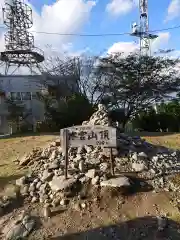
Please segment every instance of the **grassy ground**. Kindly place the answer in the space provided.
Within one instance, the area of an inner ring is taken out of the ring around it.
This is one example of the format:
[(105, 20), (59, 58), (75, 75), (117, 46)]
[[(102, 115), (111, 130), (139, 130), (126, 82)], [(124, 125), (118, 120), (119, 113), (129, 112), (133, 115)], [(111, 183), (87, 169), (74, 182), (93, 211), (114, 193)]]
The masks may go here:
[(22, 170), (18, 169), (18, 166), (14, 163), (14, 159), (15, 160), (22, 157), (23, 155), (31, 152), (33, 148), (40, 147), (41, 147), (47, 144), (57, 137), (58, 136), (52, 135), (41, 135), (39, 136), (25, 136), (19, 137), (21, 136), (15, 136), (8, 138), (4, 139), (0, 139), (0, 188), (10, 181), (14, 180), (21, 176), (24, 172)]
[(153, 144), (158, 145), (165, 146), (169, 148), (180, 149), (180, 134), (164, 134), (160, 133), (160, 134), (156, 136), (156, 134), (149, 134), (149, 135), (147, 134), (146, 136), (142, 136), (142, 138), (147, 139), (145, 140)]
[[(53, 140), (54, 139), (58, 137), (56, 133), (56, 135), (50, 135), (44, 134), (46, 135), (32, 136), (15, 136), (8, 138), (4, 139), (0, 139), (0, 187), (4, 186), (8, 182), (18, 178), (19, 177), (23, 174), (22, 170), (18, 169), (18, 167), (14, 162), (16, 159), (21, 157), (25, 154), (30, 153), (33, 148), (37, 147), (41, 147), (47, 144)], [(180, 134), (173, 134), (153, 133), (140, 133), (141, 137), (154, 144), (165, 146), (172, 148), (180, 148)]]

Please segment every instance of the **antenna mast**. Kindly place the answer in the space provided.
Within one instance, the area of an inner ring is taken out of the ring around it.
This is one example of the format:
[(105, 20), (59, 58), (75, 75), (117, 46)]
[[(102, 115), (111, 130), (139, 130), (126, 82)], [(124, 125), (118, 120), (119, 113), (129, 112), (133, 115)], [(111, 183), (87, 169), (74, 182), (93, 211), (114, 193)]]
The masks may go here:
[(158, 35), (150, 34), (149, 31), (149, 25), (148, 8), (148, 0), (139, 0), (139, 27), (137, 23), (133, 23), (132, 26), (132, 33), (131, 35), (139, 38), (140, 42), (140, 54), (143, 55), (147, 55), (147, 56), (151, 54), (150, 48), (151, 42), (151, 40), (155, 39), (159, 36)]
[(32, 10), (28, 4), (25, 4), (24, 0), (5, 0), (5, 6), (3, 9), (3, 21), (7, 28), (7, 32), (5, 34), (5, 49), (0, 56), (0, 60), (5, 63), (5, 73), (7, 76), (8, 71), (11, 66), (15, 66), (16, 68), (13, 73), (21, 66), (25, 66), (29, 68), (32, 74), (32, 68), (40, 63), (44, 61), (44, 56), (43, 52), (39, 49), (35, 48), (34, 43), (34, 36), (28, 31), (33, 25)]

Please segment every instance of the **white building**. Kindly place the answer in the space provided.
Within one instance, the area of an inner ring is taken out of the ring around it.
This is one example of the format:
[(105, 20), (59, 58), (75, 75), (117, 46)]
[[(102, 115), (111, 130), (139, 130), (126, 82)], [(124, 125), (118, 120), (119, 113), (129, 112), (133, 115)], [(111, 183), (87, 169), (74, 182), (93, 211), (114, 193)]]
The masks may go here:
[[(0, 134), (9, 132), (9, 125), (7, 119), (8, 111), (7, 106), (5, 103), (5, 99), (8, 98), (19, 101), (22, 101), (25, 105), (27, 110), (31, 113), (28, 119), (29, 122), (32, 123), (38, 121), (42, 121), (44, 118), (44, 106), (42, 102), (37, 99), (37, 92), (42, 91), (43, 87), (42, 83), (46, 82), (53, 85), (53, 83), (57, 80), (58, 84), (62, 82), (62, 91), (67, 93), (67, 86), (65, 90), (63, 82), (70, 85), (78, 92), (78, 87), (77, 83), (73, 77), (63, 77), (53, 76), (49, 80), (47, 76), (33, 75), (13, 75), (11, 76), (0, 76), (0, 90), (5, 93), (0, 95)], [(53, 77), (53, 82), (52, 80)]]

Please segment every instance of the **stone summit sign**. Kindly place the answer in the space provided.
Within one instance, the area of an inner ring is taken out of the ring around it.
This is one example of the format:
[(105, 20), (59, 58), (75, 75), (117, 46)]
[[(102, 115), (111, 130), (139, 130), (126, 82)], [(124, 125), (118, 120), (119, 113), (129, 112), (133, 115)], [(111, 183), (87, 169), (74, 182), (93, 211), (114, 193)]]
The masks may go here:
[(60, 134), (61, 136), (63, 149), (65, 154), (65, 175), (67, 179), (68, 158), (68, 148), (71, 147), (80, 147), (86, 145), (95, 146), (99, 146), (103, 147), (110, 148), (110, 156), (112, 164), (112, 173), (113, 171), (112, 148), (116, 148), (117, 144), (116, 128), (111, 127), (107, 126), (95, 125), (86, 125), (82, 126), (75, 126), (61, 130)]
[(68, 139), (68, 145), (72, 147), (77, 147), (85, 145), (99, 146), (106, 147), (116, 147), (116, 129), (112, 127), (102, 126), (98, 125), (96, 126), (77, 126), (71, 127), (67, 129)]

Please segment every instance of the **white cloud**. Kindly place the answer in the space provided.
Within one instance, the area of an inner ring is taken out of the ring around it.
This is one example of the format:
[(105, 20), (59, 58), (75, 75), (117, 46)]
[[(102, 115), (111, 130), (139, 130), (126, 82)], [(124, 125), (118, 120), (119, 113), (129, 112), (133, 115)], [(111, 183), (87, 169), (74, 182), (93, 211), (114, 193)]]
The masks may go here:
[[(33, 30), (43, 32), (65, 33), (77, 33), (83, 26), (88, 20), (92, 9), (96, 3), (95, 1), (75, 0), (60, 0), (51, 5), (44, 5), (40, 15), (35, 11), (33, 11), (34, 23)], [(44, 48), (46, 44), (51, 45), (54, 49), (57, 48), (57, 49), (61, 48), (61, 45), (69, 42), (72, 40), (72, 36), (66, 36), (38, 34), (34, 34), (35, 36), (35, 40), (36, 44)]]
[(171, 36), (169, 32), (162, 32), (157, 34), (158, 36), (159, 37), (152, 42), (151, 50), (152, 52), (157, 51), (157, 50), (168, 46), (169, 41)]
[(112, 15), (116, 16), (123, 15), (128, 13), (134, 8), (137, 6), (138, 6), (138, 0), (111, 0), (111, 2), (107, 4), (106, 9), (106, 11), (110, 13)]
[[(119, 42), (115, 43), (108, 49), (107, 53), (109, 54), (113, 54), (119, 52), (123, 52), (127, 55), (128, 54), (139, 50), (139, 44), (136, 42), (130, 41), (132, 42)], [(151, 52), (157, 51), (158, 49), (163, 48), (167, 46), (170, 38), (170, 34), (169, 32), (165, 32), (163, 33), (159, 33), (158, 35), (159, 37), (155, 40), (152, 42), (151, 47)]]
[[(72, 44), (73, 36), (62, 35), (54, 34), (42, 34), (37, 32), (56, 33), (60, 33), (64, 34), (68, 33), (72, 33), (72, 34), (80, 32), (84, 24), (88, 22), (91, 12), (93, 8), (96, 4), (96, 0), (59, 0), (54, 3), (50, 5), (45, 4), (42, 8), (41, 13), (37, 12), (34, 6), (31, 5), (28, 0), (24, 0), (32, 7), (33, 19), (33, 27), (29, 30), (33, 33), (35, 40), (35, 46), (43, 50), (45, 54), (45, 57), (52, 55), (56, 56), (64, 53), (65, 52), (70, 52), (74, 54), (78, 54), (80, 52), (74, 52)], [(0, 39), (0, 50), (3, 51), (4, 49), (4, 34), (5, 33), (1, 32)], [(0, 0), (0, 5), (4, 5), (5, 0)]]
[(168, 12), (167, 16), (166, 21), (171, 20), (172, 20), (177, 17), (180, 16), (180, 0), (171, 0), (171, 1), (168, 8)]
[(109, 48), (107, 53), (110, 54), (114, 54), (118, 52), (125, 52), (123, 53), (128, 54), (134, 52), (138, 50), (139, 46), (137, 43), (133, 42), (118, 42), (116, 43), (115, 43)]
[[(72, 36), (63, 35), (61, 36), (57, 34), (41, 34), (35, 32), (59, 33), (65, 34), (67, 33), (71, 33), (73, 34), (78, 32), (88, 20), (90, 16), (91, 11), (96, 4), (96, 1), (76, 0), (60, 0), (50, 5), (43, 5), (40, 15), (33, 6), (31, 6), (33, 11), (33, 20), (34, 24), (31, 30), (35, 38), (35, 44), (36, 46), (48, 51), (52, 48), (54, 50), (60, 51), (61, 50), (67, 50), (66, 43), (69, 47), (69, 45), (72, 40)], [(4, 47), (3, 33), (0, 40), (0, 50)], [(4, 5), (4, 0), (0, 0), (0, 4)]]

